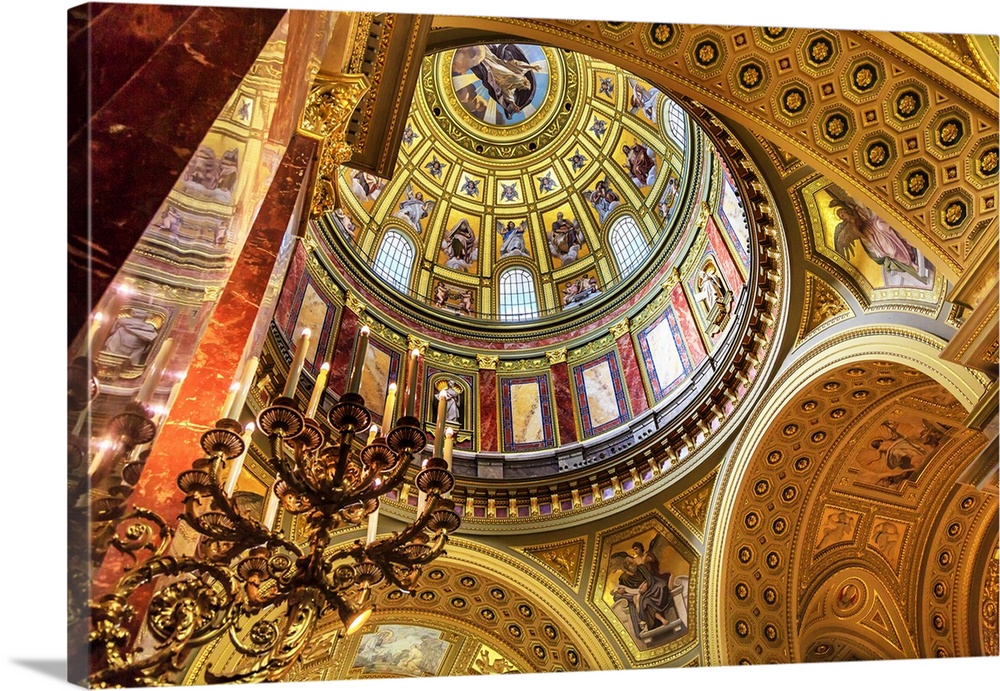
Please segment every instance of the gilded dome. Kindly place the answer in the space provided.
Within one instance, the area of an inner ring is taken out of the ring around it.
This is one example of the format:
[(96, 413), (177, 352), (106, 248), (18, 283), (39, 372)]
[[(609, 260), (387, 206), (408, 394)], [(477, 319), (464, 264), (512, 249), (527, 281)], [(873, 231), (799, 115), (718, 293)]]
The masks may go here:
[(353, 247), (352, 258), (391, 288), (394, 301), (419, 305), (447, 318), (468, 322), (557, 324), (588, 308), (612, 302), (640, 286), (641, 269), (670, 248), (681, 198), (688, 188), (690, 124), (684, 111), (664, 93), (621, 69), (582, 54), (539, 45), (498, 43), (457, 48), (425, 57), (394, 177), (386, 181), (361, 171), (345, 169), (340, 182), (346, 209), (331, 220)]

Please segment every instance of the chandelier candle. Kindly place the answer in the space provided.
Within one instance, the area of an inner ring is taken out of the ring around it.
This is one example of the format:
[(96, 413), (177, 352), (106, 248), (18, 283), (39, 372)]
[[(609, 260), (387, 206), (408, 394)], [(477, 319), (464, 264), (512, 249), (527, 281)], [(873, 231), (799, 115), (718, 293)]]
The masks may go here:
[(378, 425), (374, 424), (370, 426), (368, 437), (366, 443), (368, 445), (372, 444), (378, 435), (379, 429)]
[(410, 354), (408, 369), (407, 385), (405, 397), (405, 401), (404, 416), (414, 416), (416, 397), (417, 374), (420, 354), (418, 349), (413, 349)]
[(305, 360), (311, 334), (311, 330), (307, 328), (302, 330), (296, 349), (294, 357), (282, 395), (287, 398), (294, 398), (295, 393), (297, 386)]
[(446, 399), (443, 391), (438, 393), (437, 397), (438, 401), (436, 424), (434, 434), (434, 457), (443, 457), (445, 420), (446, 414)]
[(241, 387), (241, 382), (238, 380), (234, 380), (230, 386), (222, 408), (222, 417), (233, 417), (230, 413), (237, 395)]
[(370, 543), (374, 541), (376, 537), (378, 528), (379, 509), (377, 508), (369, 514), (368, 518), (367, 527), (366, 542)]
[(148, 369), (142, 385), (136, 398), (136, 402), (141, 405), (146, 405), (150, 402), (161, 379), (167, 364), (173, 353), (174, 347), (174, 342), (172, 338), (167, 338), (162, 344), (152, 364)]
[(447, 468), (450, 472), (452, 469), (452, 458), (454, 439), (454, 431), (451, 427), (445, 428), (442, 457), (447, 463)]
[(307, 408), (305, 415), (308, 418), (314, 418), (319, 406), (320, 401), (324, 392), (330, 368), (330, 362), (324, 362), (317, 377)]
[(91, 358), (95, 343), (95, 339), (103, 320), (103, 314), (100, 312), (96, 312), (92, 317), (85, 343), (83, 354), (86, 357)]
[(238, 389), (227, 412), (224, 412), (224, 416), (228, 418), (238, 420), (243, 408), (258, 367), (259, 360), (259, 356), (253, 356), (245, 363)]
[(240, 474), (250, 447), (252, 435), (255, 429), (255, 424), (251, 422), (246, 425), (244, 433), (242, 437), (244, 444), (244, 449), (242, 453), (233, 463), (228, 475), (225, 490), (227, 496), (232, 497), (234, 491)]
[(389, 384), (382, 417), (382, 427), (384, 432), (391, 429), (395, 421), (395, 409), (397, 386), (395, 382)]
[(367, 351), (370, 332), (370, 328), (367, 325), (361, 328), (352, 363), (349, 383), (348, 392), (353, 393), (358, 393), (360, 386)]

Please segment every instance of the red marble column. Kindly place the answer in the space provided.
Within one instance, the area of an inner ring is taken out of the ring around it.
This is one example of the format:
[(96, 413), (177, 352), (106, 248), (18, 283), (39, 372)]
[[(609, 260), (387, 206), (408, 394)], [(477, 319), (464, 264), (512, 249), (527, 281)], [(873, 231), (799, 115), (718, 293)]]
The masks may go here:
[[(229, 385), (239, 372), (243, 347), (253, 330), (284, 235), (295, 210), (300, 187), (304, 183), (317, 143), (307, 138), (296, 137), (289, 146), (229, 280), (218, 301), (210, 323), (198, 346), (169, 417), (158, 433), (141, 476), (129, 503), (155, 511), (172, 526), (183, 509), (183, 496), (176, 483), (177, 475), (190, 467), (192, 461), (204, 455), (199, 445), (200, 436), (220, 418)], [(120, 576), (125, 560), (117, 551), (110, 551), (94, 577), (94, 593), (104, 593)]]
[(629, 398), (633, 415), (637, 415), (649, 408), (639, 364), (630, 332), (627, 332), (616, 339), (622, 370), (622, 374)]
[(672, 288), (671, 298), (678, 324), (692, 359), (692, 367), (696, 367), (707, 355), (702, 335), (695, 322), (683, 287), (678, 283)]
[(496, 371), (491, 369), (479, 369), (480, 402), (479, 421), (480, 450), (484, 452), (496, 452), (498, 448), (498, 429), (497, 386)]
[[(328, 380), (328, 388), (340, 394), (345, 393), (356, 337), (359, 330), (359, 322), (358, 315), (345, 306), (342, 315), (338, 332), (334, 336), (335, 347)], [(369, 402), (368, 405), (378, 408), (378, 403), (373, 404)]]
[(69, 61), (71, 68), (69, 86), (68, 185), (68, 343), (73, 341), (97, 301), (127, 257), (209, 129), (282, 18), (285, 10), (218, 8), (173, 8), (121, 5), (90, 5), (70, 16)]
[(568, 364), (564, 361), (550, 365), (551, 377), (556, 407), (555, 411), (559, 433), (559, 442), (563, 445), (579, 441), (576, 428), (573, 401), (573, 389), (571, 385)]

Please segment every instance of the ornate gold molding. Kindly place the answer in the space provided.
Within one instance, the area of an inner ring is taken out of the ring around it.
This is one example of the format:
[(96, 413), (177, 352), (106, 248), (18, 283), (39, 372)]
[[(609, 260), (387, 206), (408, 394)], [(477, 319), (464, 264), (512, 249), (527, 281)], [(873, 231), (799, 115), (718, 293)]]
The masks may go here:
[(407, 336), (407, 349), (411, 351), (416, 349), (422, 357), (425, 355), (429, 346), (428, 341), (419, 338), (411, 334)]
[(484, 370), (498, 370), (499, 357), (494, 355), (484, 355), (480, 354), (476, 356), (479, 369)]
[(610, 332), (613, 338), (617, 339), (624, 335), (628, 334), (630, 329), (629, 320), (627, 316), (610, 327)]
[(346, 292), (346, 307), (357, 315), (361, 315), (366, 309), (366, 305), (358, 296), (350, 292)]
[(550, 365), (566, 362), (567, 354), (567, 349), (563, 347), (557, 349), (546, 351), (545, 355)]
[(364, 75), (352, 74), (331, 74), (319, 73), (311, 89), (297, 129), (300, 134), (322, 141), (319, 154), (319, 164), (316, 172), (310, 211), (311, 217), (315, 218), (332, 211), (340, 206), (336, 183), (339, 166), (350, 160), (353, 150), (345, 141), (347, 128), (352, 114), (369, 87), (369, 81)]

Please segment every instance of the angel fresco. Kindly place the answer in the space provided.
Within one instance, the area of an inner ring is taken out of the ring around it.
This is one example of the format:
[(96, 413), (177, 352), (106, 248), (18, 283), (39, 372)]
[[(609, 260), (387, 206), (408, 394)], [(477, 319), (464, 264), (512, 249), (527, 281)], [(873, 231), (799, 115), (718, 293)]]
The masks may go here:
[(561, 300), (564, 308), (570, 307), (585, 301), (600, 294), (599, 284), (595, 276), (585, 275), (578, 278), (567, 281), (563, 288)]
[(474, 197), (479, 195), (479, 181), (478, 181), (466, 176), (460, 190), (462, 192), (468, 196), (472, 196)]
[(668, 219), (673, 209), (677, 199), (678, 193), (678, 178), (672, 174), (668, 180), (660, 200), (657, 205), (657, 209), (664, 220)]
[(645, 117), (655, 124), (656, 122), (656, 105), (659, 92), (654, 86), (649, 89), (644, 88), (637, 80), (628, 79), (631, 92), (629, 102), (630, 112), (634, 115), (641, 111)]
[(422, 234), (423, 229), (422, 220), (427, 217), (434, 207), (436, 201), (430, 200), (424, 200), (422, 193), (413, 189), (412, 183), (408, 183), (405, 189), (405, 199), (399, 204), (400, 208), (394, 215), (410, 224), (417, 232)]
[(585, 192), (585, 198), (594, 206), (598, 213), (599, 221), (603, 223), (607, 215), (620, 204), (620, 199), (616, 192), (613, 191), (607, 178), (597, 181), (594, 189)]
[(454, 227), (443, 234), (441, 245), (441, 249), (448, 258), (445, 263), (446, 267), (456, 270), (467, 272), (472, 264), (478, 259), (478, 241), (467, 219), (462, 218)]
[[(686, 631), (686, 604), (683, 600), (685, 594), (681, 582), (682, 578), (661, 570), (657, 553), (667, 542), (658, 534), (652, 539), (648, 551), (640, 540), (631, 544), (631, 552), (623, 551), (611, 553), (609, 577), (610, 594), (614, 602), (614, 610), (637, 643), (664, 642)], [(677, 602), (678, 596), (682, 602)]]
[(870, 258), (882, 267), (885, 284), (891, 286), (931, 287), (934, 277), (934, 267), (917, 249), (904, 239), (882, 219), (832, 186), (829, 190), (831, 200), (829, 206), (834, 209), (841, 220), (834, 230), (834, 250), (850, 261), (856, 250), (855, 243), (859, 243)]
[(500, 196), (502, 201), (511, 202), (518, 200), (519, 196), (517, 189), (517, 182), (515, 181), (509, 185), (502, 182), (500, 183), (502, 188)]
[(497, 232), (503, 237), (500, 249), (501, 258), (516, 256), (522, 256), (526, 257), (530, 256), (526, 248), (523, 237), (528, 227), (527, 220), (523, 221), (520, 225), (516, 225), (512, 219), (505, 226), (502, 221), (497, 220), (496, 223)]
[(647, 145), (636, 140), (632, 146), (622, 144), (622, 151), (625, 156), (625, 167), (634, 183), (641, 188), (653, 184), (657, 171), (657, 166), (654, 151)]
[[(515, 44), (500, 43), (484, 45), (470, 46), (457, 49), (452, 62), (452, 75), (463, 75), (469, 70), (478, 77), (490, 96), (499, 106), (504, 114), (495, 113), (495, 121), (490, 124), (506, 124), (525, 109), (534, 100), (536, 88), (535, 74), (542, 71), (542, 65), (529, 62), (521, 48)], [(459, 94), (460, 101), (471, 101), (475, 90), (471, 84), (462, 88), (461, 92), (473, 92)], [(485, 119), (485, 114), (472, 113)]]
[(351, 177), (351, 188), (357, 198), (361, 201), (376, 201), (384, 189), (385, 181), (374, 175), (363, 171), (354, 171)]
[(560, 260), (562, 266), (565, 266), (576, 260), (585, 239), (578, 222), (574, 219), (565, 219), (563, 212), (558, 212), (556, 219), (551, 225), (551, 231), (546, 234), (551, 255)]

